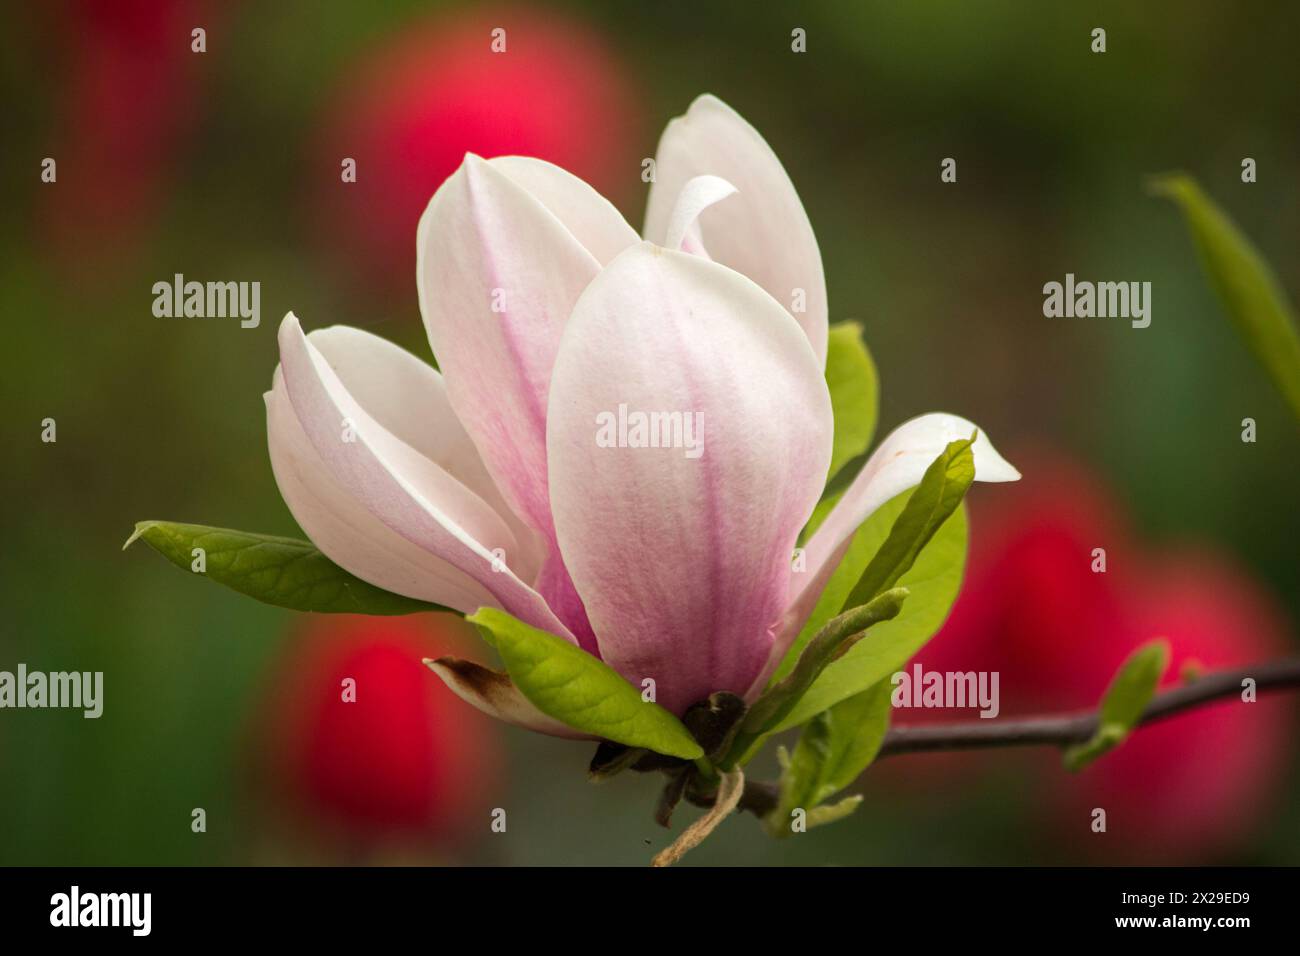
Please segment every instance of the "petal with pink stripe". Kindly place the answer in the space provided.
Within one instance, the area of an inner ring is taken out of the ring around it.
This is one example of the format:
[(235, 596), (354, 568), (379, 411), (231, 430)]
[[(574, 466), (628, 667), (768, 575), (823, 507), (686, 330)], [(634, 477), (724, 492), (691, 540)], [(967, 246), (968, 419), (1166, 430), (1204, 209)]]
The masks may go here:
[(636, 685), (653, 678), (659, 703), (678, 713), (715, 690), (743, 693), (765, 663), (772, 645), (772, 629), (786, 603), (794, 541), (822, 491), (831, 452), (831, 408), (819, 363), (802, 331), (781, 305), (748, 279), (717, 263), (644, 243), (621, 254), (597, 277), (576, 305), (564, 335), (552, 380), (548, 420), (551, 497), (561, 551), (595, 630), (602, 658)]
[(550, 510), (545, 433), (550, 378), (559, 341), (575, 301), (620, 241), (618, 213), (588, 186), (549, 165), (517, 160), (486, 161), (471, 155), (435, 194), (421, 220), (417, 240), (417, 283), (422, 314), (452, 405), (511, 510), (542, 535), (549, 548), (535, 584), (589, 651), (595, 649), (595, 638), (558, 552)]
[(493, 596), (502, 608), (535, 626), (573, 639), (539, 594), (517, 577), (508, 564), (517, 544), (505, 521), (480, 497), (444, 469), (383, 426), (359, 404), (321, 354), (305, 337), (293, 313), (285, 317), (278, 334), (284, 385), (294, 413), (304, 433), (334, 482), (390, 529), (469, 576)]

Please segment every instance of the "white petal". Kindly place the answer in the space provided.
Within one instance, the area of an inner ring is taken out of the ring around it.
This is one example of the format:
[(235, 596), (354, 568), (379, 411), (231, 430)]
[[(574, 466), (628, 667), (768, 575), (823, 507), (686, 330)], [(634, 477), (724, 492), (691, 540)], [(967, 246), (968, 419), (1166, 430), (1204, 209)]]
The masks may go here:
[(613, 211), (584, 184), (546, 165), (523, 162), (489, 162), (471, 155), (434, 195), (421, 220), (417, 240), (417, 283), (422, 314), (453, 407), (510, 509), (542, 537), (545, 549), (541, 570), (531, 580), (558, 619), (591, 651), (596, 640), (560, 555), (550, 509), (545, 432), (551, 372), (560, 338), (576, 299), (601, 268), (599, 257), (623, 241), (609, 218)]
[(536, 592), (519, 580), (508, 565), (516, 545), (507, 525), (482, 499), (433, 462), (380, 425), (347, 390), (318, 350), (306, 338), (292, 313), (281, 324), (279, 339), (284, 383), (295, 414), (309, 440), (335, 482), (389, 528), (477, 581), (505, 610), (535, 626), (572, 639)]
[[(807, 335), (820, 364), (825, 365), (828, 330), (826, 287), (820, 254), (809, 218), (783, 166), (762, 136), (737, 113), (714, 96), (697, 97), (686, 114), (671, 121), (663, 133), (657, 151), (655, 180), (649, 195), (644, 235), (653, 242), (664, 243), (679, 195), (692, 177), (711, 173), (735, 185), (740, 196), (705, 210), (699, 221), (704, 245), (713, 259), (743, 273), (765, 289), (792, 314)], [(803, 310), (797, 309), (797, 290), (803, 290)]]
[(554, 215), (600, 264), (606, 264), (622, 251), (639, 240), (637, 233), (626, 221), (613, 205), (582, 179), (551, 163), (531, 157), (505, 156), (487, 160), (488, 164), (503, 173), (537, 199)]
[(521, 579), (531, 582), (540, 564), (542, 552), (537, 535), (512, 512), (489, 475), (473, 443), (451, 408), (442, 377), (432, 366), (389, 341), (362, 330), (342, 325), (313, 331), (306, 338), (318, 350), (359, 405), (390, 433), (435, 463), (489, 504), (509, 527), (516, 540), (516, 553), (511, 555), (510, 566)]
[(708, 257), (704, 249), (698, 219), (705, 209), (736, 193), (736, 189), (732, 184), (717, 176), (705, 175), (692, 178), (680, 192), (670, 220), (664, 245), (668, 249), (685, 251)]
[(269, 452), (274, 474), (282, 496), (303, 531), (326, 556), (359, 578), (389, 591), (470, 613), (482, 606), (500, 607), (499, 603), (474, 579), (389, 528), (336, 483), (300, 425), (284, 388), (282, 373), (277, 369), (272, 390), (265, 393)]
[(550, 541), (554, 538), (547, 491), (545, 420), (551, 370), (560, 337), (576, 298), (600, 269), (600, 263), (540, 201), (493, 164), (469, 155), (460, 169), (439, 188), (422, 217), (418, 234), (417, 287), (426, 328), (454, 409), (511, 509)]

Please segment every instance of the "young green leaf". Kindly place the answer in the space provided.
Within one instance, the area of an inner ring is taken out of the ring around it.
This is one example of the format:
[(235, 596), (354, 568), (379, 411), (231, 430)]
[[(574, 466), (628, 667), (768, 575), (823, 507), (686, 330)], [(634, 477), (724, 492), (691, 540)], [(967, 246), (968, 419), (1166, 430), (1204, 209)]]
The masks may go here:
[(871, 686), (905, 663), (940, 626), (959, 590), (965, 555), (966, 527), (961, 502), (974, 479), (973, 438), (951, 442), (928, 468), (918, 486), (881, 507), (860, 527), (809, 618), (772, 680), (779, 681), (794, 670), (804, 649), (827, 620), (845, 608), (866, 603), (886, 589), (900, 582), (912, 593), (907, 614), (878, 628), (871, 641), (858, 645), (827, 669), (793, 709), (778, 723), (776, 730), (796, 725), (841, 700)]
[(975, 476), (973, 438), (950, 442), (928, 468), (903, 511), (895, 521), (886, 540), (877, 552), (844, 602), (843, 609), (867, 603), (892, 586), (913, 566), (917, 557), (939, 528), (960, 505)]
[(1136, 724), (1152, 697), (1168, 665), (1170, 649), (1166, 640), (1155, 640), (1141, 646), (1130, 655), (1121, 666), (1105, 692), (1099, 708), (1098, 727), (1092, 739), (1085, 743), (1067, 749), (1064, 754), (1064, 764), (1070, 771), (1078, 771), (1122, 742)]
[(793, 809), (801, 807), (807, 811), (809, 826), (814, 824), (814, 814), (823, 811), (816, 822), (828, 822), (852, 811), (860, 797), (851, 797), (830, 807), (821, 806), (825, 801), (853, 782), (874, 759), (883, 742), (890, 720), (891, 684), (883, 681), (868, 690), (847, 699), (816, 716), (805, 725), (795, 749), (782, 773), (778, 806), (768, 819), (768, 830), (776, 835), (786, 833)]
[(657, 704), (643, 700), (641, 693), (610, 667), (565, 639), (530, 626), (499, 609), (481, 608), (466, 619), (488, 632), (515, 685), (541, 712), (576, 729), (615, 742), (689, 760), (700, 758), (704, 752), (677, 717)]
[(865, 453), (870, 445), (876, 426), (879, 388), (876, 368), (862, 338), (862, 326), (856, 322), (843, 322), (830, 326), (825, 376), (831, 399), (834, 427), (832, 458), (828, 474), (832, 480), (848, 462)]
[[(796, 726), (837, 703), (871, 687), (902, 667), (942, 625), (960, 589), (966, 553), (967, 525), (964, 507), (958, 507), (920, 552), (912, 566), (896, 583), (908, 591), (905, 613), (874, 626), (870, 639), (857, 643), (843, 657), (829, 664), (789, 714), (777, 725), (776, 730)], [(874, 555), (880, 551), (897, 519), (905, 510), (914, 491), (900, 495), (880, 508), (859, 528), (843, 560), (829, 582), (809, 620), (773, 679), (781, 680), (792, 671), (807, 643), (826, 621), (838, 613)]]
[(861, 795), (852, 795), (834, 804), (816, 807), (809, 811), (807, 818), (807, 825), (809, 829), (838, 821), (852, 814), (862, 802), (863, 798)]
[(308, 541), (191, 524), (160, 521), (140, 521), (123, 548), (140, 538), (178, 567), (201, 575), (265, 603), (300, 611), (381, 615), (397, 615), (425, 611), (448, 611), (444, 607), (386, 591), (359, 579), (333, 563)]
[[(897, 617), (908, 594), (906, 588), (896, 588), (878, 595), (866, 605), (846, 611), (829, 621), (808, 643), (792, 671), (784, 678), (768, 688), (749, 710), (742, 726), (743, 735), (753, 737), (769, 732), (790, 712), (830, 663), (846, 654), (872, 626)], [(739, 740), (736, 746), (742, 751), (748, 747), (748, 740)]]
[(799, 810), (807, 811), (812, 808), (812, 795), (816, 789), (821, 767), (828, 751), (828, 728), (814, 719), (803, 730), (792, 754), (788, 753), (782, 745), (778, 747), (777, 754), (782, 770), (780, 779), (777, 805), (762, 821), (770, 837), (781, 837), (789, 835), (794, 811)]
[(883, 743), (890, 722), (892, 685), (890, 681), (884, 680), (865, 691), (842, 701), (817, 717), (827, 725), (829, 741), (825, 760), (819, 777), (815, 801), (818, 805), (851, 784), (873, 762)]
[(1266, 369), (1297, 417), (1300, 418), (1300, 340), (1295, 315), (1275, 275), (1261, 254), (1233, 222), (1202, 190), (1192, 177), (1182, 174), (1170, 174), (1154, 178), (1152, 191), (1176, 202), (1181, 208), (1210, 281), (1246, 343)]

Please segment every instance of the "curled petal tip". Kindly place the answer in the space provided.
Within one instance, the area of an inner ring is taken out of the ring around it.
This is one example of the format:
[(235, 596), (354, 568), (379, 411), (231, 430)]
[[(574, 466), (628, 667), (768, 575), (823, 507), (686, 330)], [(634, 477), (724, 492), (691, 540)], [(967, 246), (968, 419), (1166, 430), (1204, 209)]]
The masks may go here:
[(700, 254), (705, 252), (697, 223), (701, 215), (711, 206), (737, 193), (737, 188), (727, 180), (709, 173), (691, 178), (681, 190), (669, 220), (664, 247), (671, 249), (680, 249)]
[(986, 482), (1004, 482), (1017, 481), (1022, 477), (1020, 472), (1000, 454), (992, 444), (985, 432), (979, 431), (972, 446), (972, 451), (975, 457), (976, 475), (978, 480)]

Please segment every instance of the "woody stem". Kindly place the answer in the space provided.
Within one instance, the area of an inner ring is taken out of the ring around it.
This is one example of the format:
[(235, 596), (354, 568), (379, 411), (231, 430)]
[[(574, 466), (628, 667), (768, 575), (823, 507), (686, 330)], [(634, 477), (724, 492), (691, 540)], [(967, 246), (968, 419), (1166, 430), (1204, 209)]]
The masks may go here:
[[(1005, 720), (978, 720), (893, 728), (888, 731), (876, 759), (911, 753), (1042, 745), (1063, 747), (1088, 741), (1097, 729), (1098, 715), (1094, 710)], [(1248, 667), (1204, 675), (1153, 697), (1135, 726), (1143, 726), (1219, 700), (1242, 694), (1244, 681), (1253, 680), (1256, 691), (1300, 689), (1300, 658), (1289, 658)], [(778, 792), (775, 785), (752, 780), (747, 782), (739, 807), (762, 817), (776, 806)]]

